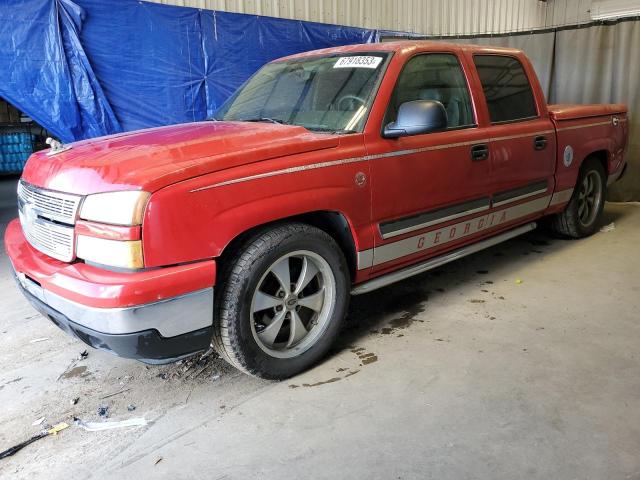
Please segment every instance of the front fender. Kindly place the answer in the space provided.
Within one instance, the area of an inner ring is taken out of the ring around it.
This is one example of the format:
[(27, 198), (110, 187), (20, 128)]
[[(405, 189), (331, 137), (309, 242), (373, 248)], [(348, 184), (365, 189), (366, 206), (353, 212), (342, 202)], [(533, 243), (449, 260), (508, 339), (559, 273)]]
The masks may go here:
[(163, 189), (153, 194), (147, 208), (143, 225), (143, 250), (146, 267), (163, 266), (217, 257), (231, 241), (239, 235), (257, 226), (311, 212), (328, 211), (341, 213), (350, 225), (352, 235), (358, 249), (370, 248), (370, 201), (369, 182), (359, 186), (354, 180), (356, 174), (368, 172), (368, 163), (363, 163), (343, 164), (315, 170), (298, 171), (290, 174), (249, 180), (206, 189), (193, 188), (201, 184), (202, 180), (183, 182)]

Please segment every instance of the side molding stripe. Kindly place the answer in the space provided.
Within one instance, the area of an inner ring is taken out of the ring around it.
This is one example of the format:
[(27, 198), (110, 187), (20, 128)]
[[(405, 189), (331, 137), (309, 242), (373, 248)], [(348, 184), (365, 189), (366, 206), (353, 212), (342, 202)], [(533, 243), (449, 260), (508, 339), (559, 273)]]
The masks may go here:
[[(303, 165), (234, 179), (221, 182), (191, 190), (190, 193), (194, 193), (214, 188), (280, 175), (284, 175), (303, 171), (349, 164), (361, 162), (425, 152), (472, 145), (494, 141), (500, 141), (521, 138), (532, 137), (549, 133), (553, 133), (553, 130), (543, 130), (545, 131), (533, 132), (509, 136), (481, 139), (465, 142), (438, 145), (410, 150), (397, 151), (360, 157), (356, 157), (307, 165)], [(605, 121), (588, 124), (557, 128), (556, 131), (561, 131), (585, 128), (610, 124), (610, 121)], [(620, 119), (621, 123), (627, 119)]]
[(375, 278), (371, 280), (355, 286), (351, 291), (351, 295), (356, 295), (368, 293), (391, 284), (433, 269), (448, 263), (505, 241), (532, 230), (536, 227), (536, 223), (532, 222), (487, 239), (472, 244), (442, 255), (388, 274)]
[(592, 127), (605, 125), (609, 125), (611, 124), (611, 120), (606, 121), (580, 125), (564, 127), (557, 128), (557, 131), (563, 131), (579, 129)]
[(422, 251), (426, 251), (479, 232), (544, 210), (548, 207), (552, 196), (548, 195), (530, 201), (509, 207), (438, 229), (390, 243), (366, 250), (358, 253), (358, 260), (372, 258), (371, 264), (358, 264), (358, 269), (368, 268), (386, 263)]
[(493, 197), (492, 202), (493, 206), (495, 207), (514, 202), (515, 201), (547, 192), (548, 186), (547, 180), (542, 180), (527, 185), (498, 193)]
[(491, 141), (500, 141), (516, 139), (536, 136), (554, 133), (554, 130), (544, 130), (546, 131), (542, 131), (531, 133), (520, 134), (507, 136), (497, 137), (491, 138)]
[(552, 130), (548, 130), (504, 137), (478, 139), (471, 141), (437, 145), (415, 149), (395, 151), (379, 154), (357, 157), (306, 165), (297, 166), (234, 179), (221, 182), (191, 190), (190, 193), (194, 193), (214, 188), (281, 175), (322, 168), (326, 168), (336, 166), (381, 159), (439, 150), (464, 146), (471, 146), (477, 144), (510, 139), (532, 137), (543, 134), (552, 133)]
[(567, 189), (554, 193), (549, 206), (553, 206), (565, 203), (570, 200), (574, 190), (574, 188)]
[(357, 270), (361, 270), (373, 267), (373, 256), (374, 248), (357, 252)]
[(474, 200), (402, 218), (386, 222), (380, 224), (380, 231), (383, 239), (390, 238), (451, 220), (483, 211), (488, 210), (490, 206), (490, 200), (488, 197)]

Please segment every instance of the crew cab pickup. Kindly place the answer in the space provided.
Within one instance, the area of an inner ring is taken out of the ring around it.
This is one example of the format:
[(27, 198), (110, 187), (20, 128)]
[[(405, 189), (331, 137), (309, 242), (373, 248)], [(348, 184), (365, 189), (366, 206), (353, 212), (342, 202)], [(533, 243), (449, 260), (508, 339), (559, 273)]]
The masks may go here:
[(339, 333), (350, 295), (367, 293), (527, 232), (545, 217), (554, 231), (566, 237), (580, 238), (595, 232), (608, 186), (625, 171), (628, 125), (625, 105), (547, 105), (532, 65), (520, 50), (416, 41), (349, 46), (309, 52), (272, 61), (256, 73), (207, 121), (156, 128), (83, 141), (36, 153), (28, 161), (18, 187), (19, 215), (6, 229), (5, 244), (21, 291), (47, 319), (91, 346), (145, 362), (169, 362), (212, 346), (228, 361), (249, 374), (275, 379), (293, 376), (321, 359)]

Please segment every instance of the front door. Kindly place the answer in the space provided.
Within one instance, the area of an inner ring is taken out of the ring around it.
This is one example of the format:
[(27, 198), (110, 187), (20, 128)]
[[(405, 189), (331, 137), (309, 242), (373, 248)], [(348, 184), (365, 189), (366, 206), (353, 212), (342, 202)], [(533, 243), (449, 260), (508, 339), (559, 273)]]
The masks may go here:
[(476, 225), (460, 223), (470, 218), (480, 217), (490, 209), (490, 164), (484, 152), (488, 145), (487, 130), (477, 126), (466, 77), (458, 57), (453, 53), (425, 53), (413, 57), (406, 64), (399, 77), (383, 124), (395, 121), (399, 107), (402, 103), (415, 100), (433, 100), (441, 102), (447, 111), (448, 127), (446, 131), (392, 139), (379, 139), (367, 145), (371, 160), (372, 216), (377, 225), (376, 239), (372, 265), (375, 272), (394, 268), (453, 247), (478, 230)]

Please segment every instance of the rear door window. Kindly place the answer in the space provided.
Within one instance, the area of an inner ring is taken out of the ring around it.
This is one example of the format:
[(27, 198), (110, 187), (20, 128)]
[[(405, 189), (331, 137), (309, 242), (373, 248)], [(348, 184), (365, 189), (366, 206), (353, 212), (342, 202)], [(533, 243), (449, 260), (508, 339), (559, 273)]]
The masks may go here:
[(523, 120), (537, 117), (537, 111), (533, 92), (528, 78), (520, 61), (513, 57), (496, 55), (475, 55), (474, 61), (483, 89), (492, 123), (499, 123)]

